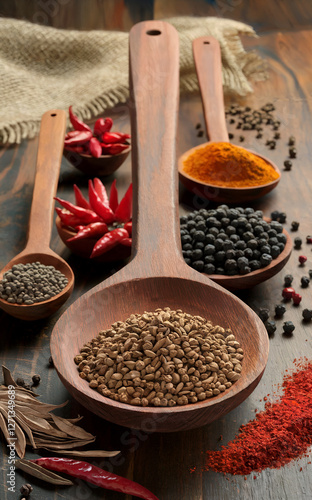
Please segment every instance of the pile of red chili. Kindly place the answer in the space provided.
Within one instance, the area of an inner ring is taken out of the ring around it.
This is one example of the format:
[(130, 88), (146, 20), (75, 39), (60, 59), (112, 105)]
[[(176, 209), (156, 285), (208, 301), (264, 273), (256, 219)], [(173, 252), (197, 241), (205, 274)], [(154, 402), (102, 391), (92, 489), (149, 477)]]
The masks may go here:
[(97, 257), (107, 252), (117, 245), (121, 245), (131, 247), (132, 241), (132, 183), (129, 187), (122, 200), (118, 203), (118, 193), (116, 187), (116, 180), (112, 183), (110, 191), (110, 196), (108, 197), (105, 186), (99, 178), (94, 178), (93, 181), (89, 178), (88, 190), (89, 202), (83, 195), (78, 186), (74, 185), (75, 199), (76, 205), (66, 200), (56, 197), (55, 200), (59, 202), (63, 208), (56, 207), (56, 211), (64, 226), (77, 232), (78, 233), (67, 241), (75, 241), (90, 238), (96, 238), (99, 240), (95, 243), (90, 258)]
[(255, 419), (241, 426), (238, 436), (226, 446), (222, 446), (221, 451), (206, 451), (204, 470), (211, 470), (238, 475), (247, 475), (254, 471), (259, 472), (267, 468), (280, 468), (292, 460), (308, 455), (309, 448), (312, 444), (312, 362), (305, 359), (300, 361), (295, 360), (296, 370), (291, 374), (285, 374), (282, 386), (283, 392), (278, 401), (272, 402), (266, 402), (264, 411), (257, 413)]
[(64, 144), (65, 149), (81, 154), (88, 154), (98, 158), (103, 155), (115, 155), (120, 153), (129, 148), (128, 140), (132, 137), (128, 134), (117, 132), (110, 132), (113, 125), (113, 120), (109, 117), (96, 120), (93, 131), (90, 127), (78, 118), (72, 111), (72, 105), (69, 108), (69, 113), (70, 121), (75, 130), (66, 133)]

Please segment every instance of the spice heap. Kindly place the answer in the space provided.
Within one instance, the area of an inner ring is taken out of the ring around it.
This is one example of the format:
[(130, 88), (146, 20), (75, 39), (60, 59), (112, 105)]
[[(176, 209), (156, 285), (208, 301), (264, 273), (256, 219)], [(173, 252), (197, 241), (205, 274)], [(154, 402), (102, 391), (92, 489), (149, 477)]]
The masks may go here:
[(237, 437), (226, 446), (222, 446), (221, 451), (207, 451), (204, 470), (212, 470), (225, 473), (246, 475), (254, 471), (261, 471), (267, 468), (280, 468), (292, 460), (308, 455), (309, 448), (312, 444), (312, 362), (307, 360), (295, 361), (296, 369), (294, 373), (285, 375), (282, 386), (283, 390), (282, 396), (275, 402), (266, 402), (264, 411), (257, 413), (254, 420), (242, 426)]
[(183, 170), (187, 175), (204, 183), (222, 187), (237, 188), (265, 185), (279, 178), (278, 172), (267, 162), (263, 159), (249, 152), (243, 148), (224, 142), (217, 142), (208, 144), (195, 150), (183, 161)]
[(64, 147), (66, 150), (75, 152), (79, 154), (85, 154), (98, 158), (103, 155), (117, 155), (128, 149), (130, 145), (128, 141), (131, 136), (128, 134), (117, 132), (110, 132), (113, 125), (113, 120), (109, 117), (96, 120), (93, 131), (91, 129), (87, 124), (80, 120), (72, 111), (72, 105), (69, 108), (69, 117), (74, 130), (67, 133), (64, 142)]
[[(14, 381), (9, 370), (3, 366), (4, 385), (0, 385), (0, 428), (9, 446), (14, 440), (14, 447), (18, 456), (22, 458), (24, 457), (27, 444), (31, 445), (34, 450), (43, 449), (66, 455), (100, 457), (114, 456), (120, 452), (116, 451), (109, 452), (100, 450), (88, 451), (76, 451), (75, 449), (96, 441), (94, 436), (75, 424), (82, 418), (66, 419), (53, 414), (52, 410), (63, 407), (66, 403), (59, 405), (52, 405), (39, 401), (35, 393), (20, 386)], [(14, 427), (12, 423), (14, 420)]]
[(118, 321), (110, 328), (100, 332), (97, 337), (85, 345), (74, 359), (82, 378), (87, 380), (91, 388), (96, 389), (99, 393), (116, 401), (141, 406), (168, 406), (183, 405), (204, 400), (222, 393), (241, 377), (243, 350), (231, 331), (218, 326), (213, 326), (210, 322), (199, 316), (193, 316), (180, 310), (174, 311), (167, 307), (142, 314), (133, 314), (124, 322)]
[(68, 285), (68, 280), (64, 274), (51, 265), (47, 266), (38, 262), (32, 262), (34, 263), (19, 264), (12, 266), (12, 269), (3, 274), (3, 278), (0, 282), (0, 297), (10, 303), (23, 305), (29, 305), (48, 300), (61, 292)]
[(56, 207), (56, 211), (61, 220), (63, 226), (78, 233), (66, 241), (70, 242), (89, 239), (93, 242), (94, 246), (90, 255), (91, 258), (97, 257), (104, 254), (118, 245), (125, 247), (131, 247), (132, 241), (132, 183), (129, 187), (122, 200), (118, 203), (118, 192), (116, 188), (116, 180), (112, 183), (110, 191), (110, 196), (108, 197), (105, 186), (99, 178), (94, 178), (93, 180), (89, 179), (88, 188), (88, 192), (89, 202), (83, 195), (78, 186), (74, 185), (74, 189), (76, 205), (57, 197), (55, 199), (62, 205), (63, 209)]
[(263, 211), (240, 207), (230, 208), (226, 205), (220, 205), (215, 209), (194, 211), (180, 218), (180, 230), (183, 255), (186, 263), (198, 271), (208, 274), (233, 275), (239, 274), (243, 275), (267, 266), (283, 251), (287, 240), (282, 224), (276, 221), (266, 222), (263, 218)]

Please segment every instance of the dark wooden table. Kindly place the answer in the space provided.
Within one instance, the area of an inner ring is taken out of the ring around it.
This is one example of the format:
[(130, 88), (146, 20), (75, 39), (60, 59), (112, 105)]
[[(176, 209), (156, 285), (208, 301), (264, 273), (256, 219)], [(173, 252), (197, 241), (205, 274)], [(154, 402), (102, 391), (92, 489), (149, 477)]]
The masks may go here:
[[(61, 313), (79, 296), (119, 269), (117, 265), (98, 265), (73, 256), (64, 246), (54, 228), (51, 247), (70, 263), (76, 276), (74, 294), (58, 313), (46, 320), (28, 323), (0, 313), (0, 359), (16, 376), (30, 381), (32, 374), (39, 373), (42, 379), (38, 390), (42, 401), (57, 404), (69, 399), (68, 405), (58, 413), (65, 417), (84, 415), (82, 426), (98, 435), (97, 448), (118, 449), (122, 452), (116, 458), (99, 461), (101, 466), (145, 485), (163, 500), (207, 500), (260, 499), (281, 500), (308, 499), (312, 497), (312, 483), (311, 466), (306, 458), (278, 470), (268, 469), (257, 475), (226, 477), (212, 472), (190, 474), (190, 467), (203, 465), (205, 450), (218, 448), (233, 438), (241, 425), (253, 418), (256, 409), (264, 408), (263, 396), (273, 393), (286, 370), (292, 368), (294, 358), (305, 356), (312, 360), (312, 324), (302, 323), (303, 307), (311, 308), (311, 286), (301, 290), (300, 277), (307, 274), (312, 265), (311, 245), (305, 243), (306, 236), (311, 232), (312, 183), (310, 170), (312, 151), (311, 141), (312, 75), (310, 49), (312, 42), (312, 10), (310, 2), (271, 2), (215, 1), (175, 2), (171, 0), (150, 2), (116, 1), (56, 2), (51, 16), (44, 8), (45, 2), (21, 2), (4, 0), (0, 8), (0, 15), (34, 19), (34, 12), (45, 12), (44, 22), (59, 27), (85, 29), (128, 29), (138, 20), (168, 17), (172, 15), (216, 15), (237, 19), (251, 24), (259, 31), (260, 39), (243, 40), (248, 50), (254, 49), (267, 61), (269, 77), (266, 81), (254, 84), (254, 93), (244, 99), (227, 101), (258, 108), (270, 101), (274, 103), (277, 117), (281, 122), (281, 138), (276, 149), (268, 151), (264, 138), (256, 141), (254, 133), (233, 130), (235, 144), (240, 134), (245, 136), (244, 146), (270, 157), (282, 170), (288, 152), (287, 141), (290, 135), (295, 135), (298, 155), (290, 172), (283, 172), (281, 182), (275, 191), (253, 204), (253, 208), (262, 209), (267, 216), (274, 209), (287, 212), (286, 229), (290, 230), (290, 222), (298, 219), (301, 228), (291, 237), (302, 236), (303, 242), (302, 251), (294, 250), (285, 268), (275, 277), (251, 290), (240, 292), (239, 296), (254, 309), (269, 307), (273, 318), (274, 305), (281, 302), (284, 274), (293, 273), (295, 288), (304, 296), (299, 308), (288, 303), (284, 320), (277, 321), (277, 331), (270, 341), (269, 361), (263, 377), (255, 391), (237, 408), (222, 419), (198, 429), (181, 433), (153, 434), (122, 428), (96, 417), (73, 400), (62, 385), (54, 369), (48, 366), (50, 332)], [(24, 247), (34, 179), (37, 143), (37, 139), (0, 149), (0, 268)], [(31, 498), (38, 500), (63, 499), (122, 499), (124, 495), (101, 490), (81, 482), (70, 488), (57, 490), (16, 472), (16, 495), (8, 492), (6, 483), (7, 463), (7, 446), (2, 440), (2, 452), (0, 499), (18, 498), (19, 487), (28, 480), (35, 487)], [(203, 122), (201, 103), (199, 96), (181, 98), (177, 155), (204, 140), (196, 136), (195, 125)], [(63, 158), (58, 193), (61, 197), (73, 200), (72, 184), (76, 182), (86, 193), (87, 179)], [(131, 179), (131, 162), (130, 158), (114, 176), (103, 179), (108, 189), (115, 177), (123, 193)], [(120, 128), (130, 131), (129, 119), (124, 105), (109, 112)], [(181, 187), (180, 196), (181, 214), (202, 204)], [(282, 322), (292, 320), (297, 328), (290, 339), (282, 335)], [(304, 267), (299, 267), (297, 257), (303, 253), (309, 259)], [(27, 459), (36, 456), (28, 450)]]

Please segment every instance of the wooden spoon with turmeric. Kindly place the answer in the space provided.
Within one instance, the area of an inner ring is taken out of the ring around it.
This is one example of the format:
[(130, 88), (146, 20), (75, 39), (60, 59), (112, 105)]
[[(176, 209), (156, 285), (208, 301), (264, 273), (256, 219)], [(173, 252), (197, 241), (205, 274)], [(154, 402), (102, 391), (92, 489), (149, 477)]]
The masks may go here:
[(266, 194), (277, 186), (281, 175), (279, 169), (268, 159), (250, 150), (230, 144), (226, 125), (223, 95), (221, 54), (219, 42), (215, 38), (206, 36), (195, 39), (193, 43), (193, 52), (203, 105), (207, 134), (210, 141), (189, 150), (179, 158), (178, 166), (180, 179), (186, 188), (198, 196), (218, 202), (241, 203), (253, 200)]

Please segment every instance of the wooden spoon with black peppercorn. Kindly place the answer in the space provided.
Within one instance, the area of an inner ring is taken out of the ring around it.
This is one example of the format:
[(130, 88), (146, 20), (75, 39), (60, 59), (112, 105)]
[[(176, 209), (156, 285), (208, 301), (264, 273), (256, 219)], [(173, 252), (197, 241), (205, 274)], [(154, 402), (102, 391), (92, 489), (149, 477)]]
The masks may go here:
[[(184, 186), (195, 195), (215, 202), (236, 203), (242, 203), (256, 199), (265, 195), (277, 186), (281, 175), (279, 170), (273, 162), (259, 154), (241, 147), (231, 145), (237, 152), (238, 157), (244, 157), (244, 151), (249, 158), (251, 153), (255, 163), (264, 161), (272, 171), (272, 181), (263, 184), (250, 186), (246, 183), (246, 187), (227, 187), (219, 180), (215, 183), (202, 181), (186, 172), (186, 163), (192, 155), (212, 143), (229, 143), (229, 139), (226, 122), (223, 96), (222, 73), (221, 54), (219, 42), (213, 37), (204, 36), (193, 40), (193, 51), (196, 69), (203, 103), (207, 134), (210, 141), (195, 147), (187, 151), (179, 158), (178, 165), (180, 179)], [(230, 177), (231, 172), (238, 172), (243, 168), (241, 163), (226, 154), (226, 158), (223, 169), (225, 177), (224, 182)]]
[(54, 199), (56, 193), (61, 162), (66, 125), (66, 113), (62, 110), (50, 110), (42, 116), (37, 157), (36, 173), (30, 214), (27, 244), (23, 251), (14, 257), (0, 272), (0, 281), (7, 271), (11, 270), (14, 265), (39, 262), (44, 266), (52, 266), (63, 274), (68, 281), (66, 285), (61, 292), (44, 301), (27, 304), (11, 303), (0, 297), (0, 308), (12, 316), (24, 320), (35, 320), (44, 318), (53, 314), (62, 306), (72, 293), (74, 282), (74, 274), (67, 262), (50, 249), (49, 245), (52, 231)]
[[(130, 32), (130, 74), (132, 133), (132, 159), (134, 198), (133, 219), (133, 250), (131, 262), (118, 272), (76, 300), (64, 313), (54, 327), (51, 337), (51, 352), (56, 370), (67, 389), (81, 404), (102, 417), (119, 425), (153, 431), (179, 431), (201, 426), (221, 417), (238, 405), (250, 394), (260, 380), (267, 362), (269, 345), (268, 336), (262, 321), (248, 306), (235, 296), (188, 266), (184, 261), (181, 250), (178, 208), (178, 177), (175, 165), (175, 144), (179, 91), (179, 61), (178, 34), (171, 25), (160, 21), (147, 21), (135, 25)], [(80, 352), (80, 348), (118, 320), (123, 321), (134, 313), (141, 313), (167, 307), (210, 319), (213, 324), (230, 328), (244, 350), (244, 359), (241, 377), (233, 386), (217, 396), (200, 402), (174, 407), (139, 407), (112, 400), (89, 387), (88, 382), (80, 377), (73, 357)]]

